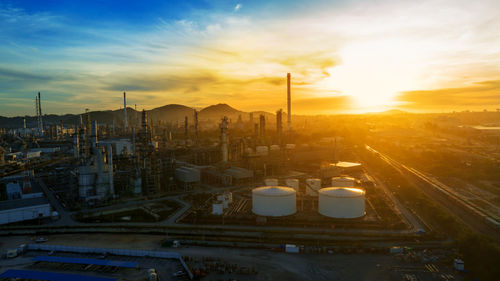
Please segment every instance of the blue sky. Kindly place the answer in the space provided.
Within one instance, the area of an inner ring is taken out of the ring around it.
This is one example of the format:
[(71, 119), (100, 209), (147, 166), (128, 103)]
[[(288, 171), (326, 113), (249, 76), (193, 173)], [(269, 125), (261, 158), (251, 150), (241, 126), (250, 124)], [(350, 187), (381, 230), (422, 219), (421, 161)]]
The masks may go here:
[[(498, 101), (496, 81), (500, 79), (500, 53), (499, 49), (500, 3), (492, 0), (477, 1), (427, 0), (418, 2), (389, 0), (367, 1), (40, 1), (0, 1), (0, 115), (7, 116), (33, 114), (35, 93), (41, 90), (46, 113), (78, 113), (87, 108), (98, 110), (119, 108), (122, 90), (128, 91), (129, 103), (147, 109), (171, 103), (201, 106), (224, 102), (245, 110), (275, 110), (284, 106), (284, 78), (287, 72), (292, 72), (297, 113), (309, 114), (381, 110), (395, 107), (439, 111), (466, 109), (472, 98), (475, 108), (483, 108)], [(444, 102), (433, 103), (431, 97), (438, 92)], [(461, 89), (467, 89), (467, 98), (460, 97)], [(445, 103), (448, 98), (454, 100), (453, 107)]]

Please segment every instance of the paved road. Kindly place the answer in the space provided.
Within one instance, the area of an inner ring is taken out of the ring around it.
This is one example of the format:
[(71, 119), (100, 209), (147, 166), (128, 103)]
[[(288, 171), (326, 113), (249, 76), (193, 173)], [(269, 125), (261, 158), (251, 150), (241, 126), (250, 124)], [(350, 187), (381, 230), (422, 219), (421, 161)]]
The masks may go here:
[(498, 243), (500, 243), (500, 230), (496, 229), (488, 223), (485, 218), (479, 213), (469, 208), (462, 202), (458, 200), (433, 181), (432, 181), (424, 174), (415, 169), (402, 164), (386, 155), (368, 146), (367, 149), (377, 154), (383, 160), (390, 165), (410, 176), (407, 178), (423, 192), (441, 206), (476, 233), (489, 236)]
[(54, 209), (59, 213), (60, 219), (56, 222), (53, 224), (64, 225), (76, 225), (76, 223), (71, 217), (70, 213), (65, 210), (57, 199), (54, 194), (39, 177), (38, 179), (37, 177), (36, 181), (42, 189), (50, 203), (53, 209)]

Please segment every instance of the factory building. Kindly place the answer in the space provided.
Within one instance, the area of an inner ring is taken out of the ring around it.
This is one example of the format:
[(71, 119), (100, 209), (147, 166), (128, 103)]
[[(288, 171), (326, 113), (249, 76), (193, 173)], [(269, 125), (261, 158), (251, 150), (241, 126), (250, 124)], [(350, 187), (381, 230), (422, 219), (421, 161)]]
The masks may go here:
[(185, 190), (191, 190), (195, 188), (199, 185), (201, 179), (201, 175), (200, 170), (195, 168), (186, 166), (182, 166), (175, 169), (175, 177), (177, 181), (181, 188)]
[(343, 176), (341, 177), (333, 177), (331, 180), (331, 186), (334, 187), (354, 187), (357, 180), (351, 177)]
[(365, 191), (361, 189), (348, 187), (327, 187), (319, 190), (319, 202), (318, 209), (319, 213), (325, 216), (333, 218), (356, 218), (364, 216), (365, 212)]
[[(48, 201), (44, 196), (38, 185), (32, 183), (23, 176), (13, 176), (4, 178), (2, 180), (5, 184), (5, 193), (7, 200), (0, 201), (0, 225), (5, 224), (36, 219), (47, 218), (52, 215), (52, 209)], [(23, 187), (20, 186), (22, 182)]]
[(239, 167), (232, 166), (234, 167), (229, 168), (224, 171), (224, 176), (229, 177), (230, 184), (228, 185), (234, 185), (246, 183), (250, 182), (253, 179), (254, 175), (253, 171)]
[(276, 186), (262, 186), (264, 187), (259, 187), (252, 190), (252, 210), (254, 214), (262, 216), (268, 216), (275, 217), (286, 216), (291, 215), (296, 213), (296, 191), (292, 188), (288, 187)]
[(5, 224), (36, 219), (47, 218), (52, 215), (52, 209), (46, 198), (42, 197), (36, 197), (23, 199), (0, 201), (0, 225)]

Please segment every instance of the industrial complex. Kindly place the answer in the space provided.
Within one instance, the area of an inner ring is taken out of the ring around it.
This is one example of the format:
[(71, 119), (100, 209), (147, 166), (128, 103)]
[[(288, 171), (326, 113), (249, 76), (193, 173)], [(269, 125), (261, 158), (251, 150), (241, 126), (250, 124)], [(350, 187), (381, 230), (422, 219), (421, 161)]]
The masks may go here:
[[(329, 130), (318, 120), (292, 115), (292, 77), (289, 72), (286, 76), (286, 115), (281, 108), (276, 113), (239, 111), (223, 103), (199, 110), (177, 105), (140, 111), (127, 105), (127, 93), (123, 92), (123, 107), (118, 110), (101, 112), (86, 110), (82, 114), (60, 118), (42, 114), (42, 94), (35, 96), (36, 116), (23, 118), (21, 127), (2, 128), (0, 147), (0, 234), (4, 237), (19, 237), (21, 245), (1, 244), (4, 258), (0, 280), (15, 278), (42, 280), (163, 280), (218, 279), (264, 280), (266, 268), (260, 263), (251, 264), (242, 256), (228, 257), (232, 250), (210, 258), (206, 247), (225, 248), (244, 248), (256, 255), (298, 255), (315, 260), (314, 255), (381, 255), (381, 260), (373, 274), (387, 278), (374, 280), (463, 280), (464, 263), (456, 248), (446, 243), (439, 226), (417, 211), (426, 202), (414, 207), (410, 198), (399, 192), (402, 188), (390, 169), (436, 186), (435, 193), (444, 188), (416, 170), (401, 164), (364, 143), (369, 140), (358, 135), (361, 129), (340, 127)], [(492, 217), (459, 198), (446, 193), (443, 200), (451, 200), (471, 216), (481, 217), (480, 224), (496, 238), (500, 237), (497, 217)], [(106, 235), (122, 235), (148, 241), (143, 235), (160, 235), (156, 250), (131, 249), (124, 245), (107, 246)], [(57, 241), (72, 233), (88, 233), (88, 240), (101, 233), (105, 241), (93, 248), (93, 242), (75, 241), (59, 245)], [(317, 272), (318, 276), (299, 280), (329, 280), (329, 274)], [(188, 245), (199, 250), (196, 254), (188, 249)], [(14, 264), (10, 259), (24, 261)], [(302, 258), (290, 258), (299, 263)]]

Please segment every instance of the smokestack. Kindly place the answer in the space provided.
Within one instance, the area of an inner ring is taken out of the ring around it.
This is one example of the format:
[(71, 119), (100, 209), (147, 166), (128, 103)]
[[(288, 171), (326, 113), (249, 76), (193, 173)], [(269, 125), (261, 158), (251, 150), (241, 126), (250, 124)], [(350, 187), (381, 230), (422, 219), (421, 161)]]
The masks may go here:
[(27, 134), (26, 120), (26, 116), (23, 120), (24, 135), (25, 138)]
[(194, 118), (195, 134), (195, 145), (198, 145), (198, 114), (197, 110), (194, 110)]
[(261, 142), (264, 143), (265, 141), (265, 116), (261, 114), (260, 117), (260, 134)]
[(224, 162), (228, 162), (228, 151), (227, 136), (228, 124), (228, 120), (226, 116), (224, 116), (220, 125), (221, 133), (221, 147), (222, 161)]
[(127, 114), (126, 97), (126, 92), (123, 93), (124, 105), (124, 129), (126, 133), (127, 131)]
[(291, 74), (289, 73), (287, 73), (287, 115), (288, 113), (287, 124), (288, 130), (291, 130), (291, 90), (290, 86), (291, 80)]
[(276, 112), (276, 125), (277, 139), (278, 145), (281, 145), (282, 135), (282, 109), (281, 109)]
[(38, 134), (40, 134), (41, 130), (40, 118), (39, 111), (39, 103), (38, 96), (36, 96), (36, 98), (35, 113), (37, 117), (37, 124)]
[(39, 91), (38, 94), (38, 106), (40, 122), (41, 130), (43, 131), (45, 128), (43, 120), (43, 118), (41, 106), (41, 96)]
[(188, 142), (188, 116), (185, 116), (184, 128), (185, 130), (185, 145), (187, 148)]

